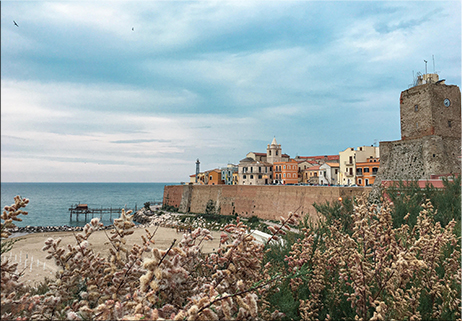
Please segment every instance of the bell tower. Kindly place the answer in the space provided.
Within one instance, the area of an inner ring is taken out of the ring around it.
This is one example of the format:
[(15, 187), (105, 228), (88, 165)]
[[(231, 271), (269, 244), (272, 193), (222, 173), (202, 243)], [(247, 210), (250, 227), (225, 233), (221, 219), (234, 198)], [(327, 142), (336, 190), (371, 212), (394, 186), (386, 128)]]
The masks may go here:
[(277, 144), (275, 137), (274, 137), (271, 143), (267, 145), (267, 162), (271, 164), (275, 163), (276, 162), (280, 162), (282, 158), (282, 152), (281, 145), (279, 144)]

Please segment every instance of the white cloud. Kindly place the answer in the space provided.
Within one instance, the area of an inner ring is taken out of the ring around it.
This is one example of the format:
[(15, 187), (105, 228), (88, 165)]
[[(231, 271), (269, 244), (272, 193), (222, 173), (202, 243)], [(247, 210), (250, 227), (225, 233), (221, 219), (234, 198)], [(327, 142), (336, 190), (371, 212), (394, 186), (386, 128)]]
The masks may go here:
[[(2, 179), (43, 181), (53, 174), (53, 180), (130, 181), (184, 181), (194, 170), (194, 161), (199, 158), (204, 169), (240, 161), (249, 150), (263, 151), (275, 134), (286, 152), (315, 155), (335, 152), (350, 146), (368, 144), (371, 137), (388, 140), (399, 136), (398, 96), (412, 81), (412, 71), (423, 71), (423, 59), (436, 58), (436, 68), (447, 83), (460, 85), (460, 2), (341, 2), (337, 3), (277, 1), (273, 2), (235, 1), (229, 2), (2, 2), (2, 120)], [(13, 18), (20, 24), (19, 29), (12, 24)]]

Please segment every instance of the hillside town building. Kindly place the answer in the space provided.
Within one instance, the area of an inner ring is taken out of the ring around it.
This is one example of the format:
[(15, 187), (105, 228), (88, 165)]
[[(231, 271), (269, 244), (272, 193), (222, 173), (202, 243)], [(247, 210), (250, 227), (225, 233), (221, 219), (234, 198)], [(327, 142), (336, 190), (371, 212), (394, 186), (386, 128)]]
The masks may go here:
[(291, 159), (291, 160), (284, 162), (276, 162), (273, 164), (274, 178), (274, 184), (289, 184), (293, 185), (298, 183), (298, 164), (295, 160)]
[(338, 181), (339, 167), (339, 163), (336, 163), (328, 162), (321, 165), (320, 164), (319, 171), (319, 184), (322, 185), (337, 185)]
[(370, 186), (374, 184), (376, 176), (377, 176), (380, 164), (380, 160), (378, 158), (370, 157), (364, 162), (356, 162), (356, 185), (361, 186)]
[(362, 146), (355, 149), (351, 147), (346, 149), (339, 153), (340, 160), (339, 164), (339, 168), (338, 185), (343, 185), (347, 186), (356, 185), (356, 164), (359, 163), (365, 162), (367, 158), (380, 158), (379, 147), (371, 146)]
[(233, 164), (228, 164), (227, 167), (222, 168), (221, 171), (221, 180), (227, 185), (237, 185), (238, 183), (238, 166)]
[(269, 163), (261, 161), (255, 161), (253, 158), (247, 157), (240, 161), (238, 168), (238, 185), (266, 185), (271, 184), (273, 177), (273, 165)]

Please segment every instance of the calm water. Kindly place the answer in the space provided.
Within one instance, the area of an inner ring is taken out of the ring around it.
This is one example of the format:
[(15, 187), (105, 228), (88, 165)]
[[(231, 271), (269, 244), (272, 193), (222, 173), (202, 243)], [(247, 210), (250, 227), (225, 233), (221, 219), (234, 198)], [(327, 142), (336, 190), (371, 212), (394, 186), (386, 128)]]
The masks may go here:
[[(145, 202), (161, 202), (163, 198), (163, 190), (165, 185), (174, 185), (177, 183), (1, 183), (1, 201), (2, 211), (4, 206), (14, 204), (14, 196), (19, 195), (24, 198), (31, 200), (25, 210), (29, 212), (28, 216), (19, 215), (24, 221), (14, 223), (18, 226), (59, 226), (63, 225), (76, 226), (80, 226), (84, 225), (84, 218), (80, 215), (79, 222), (70, 221), (69, 214), (69, 208), (76, 204), (81, 203), (88, 204), (88, 208), (121, 208), (125, 206), (129, 209), (134, 209), (135, 205), (138, 209), (143, 207)], [(109, 215), (103, 215), (103, 222), (105, 225), (110, 224)]]

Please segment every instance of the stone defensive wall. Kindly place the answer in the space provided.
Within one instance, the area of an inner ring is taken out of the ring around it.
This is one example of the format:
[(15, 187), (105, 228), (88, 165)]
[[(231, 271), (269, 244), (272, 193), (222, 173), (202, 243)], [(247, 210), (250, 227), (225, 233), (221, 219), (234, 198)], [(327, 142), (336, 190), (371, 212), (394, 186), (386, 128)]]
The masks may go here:
[(446, 137), (432, 135), (414, 139), (386, 142), (380, 142), (381, 164), (376, 182), (378, 183), (382, 180), (391, 179), (430, 179), (432, 175), (455, 174), (460, 174), (461, 170), (460, 155), (461, 142), (460, 138)]
[(309, 214), (314, 220), (317, 216), (317, 212), (313, 206), (315, 202), (321, 204), (327, 201), (332, 202), (338, 201), (339, 197), (345, 198), (355, 196), (359, 196), (364, 193), (368, 196), (372, 187), (346, 187), (324, 186), (277, 186), (221, 185), (210, 186), (198, 185), (171, 185), (164, 187), (163, 204), (173, 206), (183, 213), (205, 213), (207, 203), (212, 200), (219, 214), (226, 215), (233, 215), (237, 214), (244, 217), (249, 217), (255, 215), (263, 219), (278, 220), (280, 216), (286, 216), (290, 212), (297, 212), (302, 215)]

